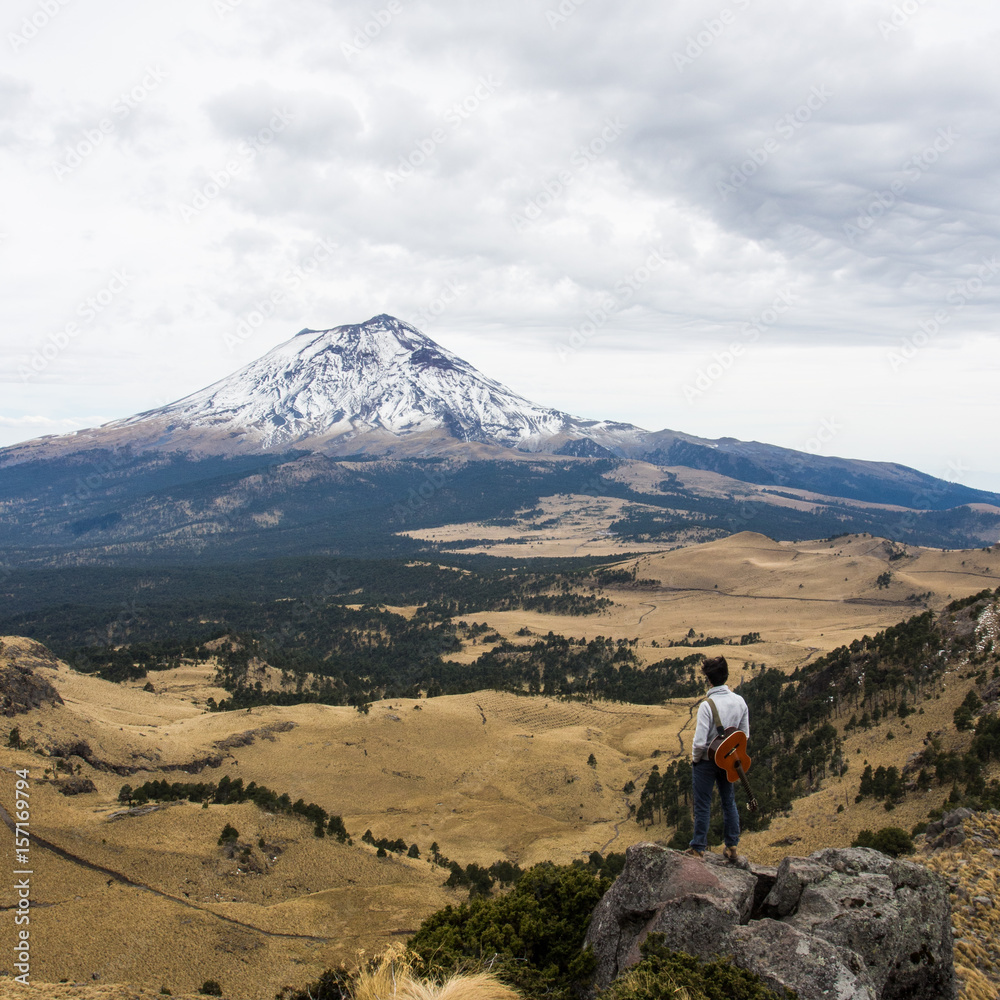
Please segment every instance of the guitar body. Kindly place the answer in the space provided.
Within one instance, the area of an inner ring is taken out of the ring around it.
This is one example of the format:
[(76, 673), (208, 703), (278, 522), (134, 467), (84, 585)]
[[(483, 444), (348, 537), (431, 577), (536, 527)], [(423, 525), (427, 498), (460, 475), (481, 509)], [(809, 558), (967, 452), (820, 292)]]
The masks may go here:
[(751, 765), (751, 759), (746, 751), (748, 741), (745, 733), (734, 727), (728, 727), (722, 736), (717, 736), (709, 746), (709, 754), (717, 766), (726, 772), (727, 779), (732, 783), (741, 781), (748, 798), (748, 808), (752, 811), (757, 811), (758, 805), (747, 778), (746, 773)]
[(731, 727), (726, 729), (724, 737), (717, 737), (709, 747), (709, 751), (717, 766), (726, 771), (728, 780), (733, 783), (739, 780), (739, 773), (737, 769), (737, 763), (741, 766), (744, 772), (749, 771), (751, 760), (746, 751), (748, 741), (745, 733), (738, 729)]

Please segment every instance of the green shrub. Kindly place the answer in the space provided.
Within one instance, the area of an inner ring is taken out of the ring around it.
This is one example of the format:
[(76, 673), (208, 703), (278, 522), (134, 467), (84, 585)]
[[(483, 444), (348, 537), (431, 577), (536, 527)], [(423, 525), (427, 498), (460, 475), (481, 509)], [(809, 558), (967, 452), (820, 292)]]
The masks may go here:
[(904, 830), (898, 827), (884, 827), (874, 833), (870, 830), (861, 830), (852, 843), (852, 847), (865, 847), (872, 848), (892, 857), (912, 853), (914, 846), (911, 836)]
[(222, 988), (218, 981), (212, 980), (206, 980), (202, 985), (199, 991), (201, 995), (220, 997), (223, 997)]
[(286, 986), (276, 995), (276, 1000), (351, 1000), (352, 996), (351, 992), (352, 976), (343, 966), (336, 969), (329, 969), (323, 972), (318, 980), (300, 989)]
[(456, 908), (449, 906), (426, 919), (409, 943), (418, 974), (439, 977), (455, 970), (489, 962), (491, 970), (529, 997), (545, 996), (551, 1000), (570, 1000), (574, 986), (581, 985), (594, 969), (593, 953), (583, 951), (583, 941), (592, 911), (612, 881), (593, 874), (584, 867), (558, 866), (543, 862), (524, 873), (510, 893), (488, 898), (477, 898)]
[(953, 717), (953, 721), (956, 729), (960, 731), (967, 731), (973, 728), (973, 715), (971, 711), (964, 703), (954, 710)]
[(218, 840), (218, 844), (221, 845), (228, 843), (235, 843), (239, 838), (239, 831), (230, 824), (226, 823), (222, 831)]

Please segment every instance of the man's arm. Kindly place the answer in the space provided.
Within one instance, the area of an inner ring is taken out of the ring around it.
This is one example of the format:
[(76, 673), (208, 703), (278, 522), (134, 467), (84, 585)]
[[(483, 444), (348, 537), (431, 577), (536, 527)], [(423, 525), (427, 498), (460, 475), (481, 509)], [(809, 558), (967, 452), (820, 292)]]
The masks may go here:
[(749, 721), (749, 713), (745, 700), (741, 699), (743, 703), (741, 716), (738, 728), (746, 734), (749, 741), (750, 734)]
[(704, 700), (698, 708), (695, 732), (692, 741), (692, 759), (694, 763), (700, 760), (711, 741), (710, 733), (712, 716), (710, 707)]

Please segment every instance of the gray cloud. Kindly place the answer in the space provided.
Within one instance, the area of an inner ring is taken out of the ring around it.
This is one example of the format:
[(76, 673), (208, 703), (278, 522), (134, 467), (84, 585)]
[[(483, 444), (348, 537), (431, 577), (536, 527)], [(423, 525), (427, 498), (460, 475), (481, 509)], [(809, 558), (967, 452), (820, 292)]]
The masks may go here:
[[(31, 350), (67, 321), (80, 294), (127, 258), (137, 273), (127, 298), (65, 356), (64, 376), (95, 377), (103, 364), (129, 377), (121, 357), (143, 357), (164, 386), (189, 377), (193, 390), (306, 325), (329, 326), (385, 311), (418, 318), (448, 346), (465, 344), (502, 378), (538, 366), (546, 377), (531, 389), (576, 412), (698, 431), (720, 415), (738, 437), (755, 401), (748, 372), (779, 385), (815, 379), (817, 350), (830, 377), (848, 383), (860, 349), (884, 376), (881, 390), (902, 415), (918, 407), (928, 366), (938, 374), (943, 398), (961, 398), (972, 380), (971, 348), (996, 325), (1000, 276), (988, 271), (998, 240), (996, 11), (977, 1), (948, 12), (928, 4), (896, 25), (891, 1), (850, 0), (839, 5), (722, 0), (682, 7), (592, 0), (524, 0), (503, 6), (417, 0), (281, 5), (275, 0), (228, 0), (223, 11), (179, 5), (169, 19), (129, 7), (78, 25), (93, 73), (82, 75), (77, 39), (47, 30), (0, 80), (0, 158), (21, 198), (0, 221), (0, 254), (8, 268), (13, 357)], [(52, 160), (104, 115), (145, 64), (166, 66), (170, 77), (117, 126), (107, 144), (61, 182), (47, 175)], [(683, 402), (684, 380), (759, 325), (754, 358), (717, 383), (709, 404)], [(262, 297), (274, 292), (283, 296), (265, 323), (234, 347), (223, 340)], [(613, 398), (636, 412), (608, 412), (595, 398), (591, 370), (638, 387)], [(930, 324), (937, 329), (900, 368), (888, 360)], [(795, 302), (771, 324), (760, 319), (781, 293)], [(595, 326), (567, 358), (553, 364), (572, 332)], [(276, 111), (288, 112), (288, 126), (260, 139)], [(881, 455), (904, 433), (883, 421)], [(321, 240), (331, 248), (311, 269), (307, 262)], [(673, 412), (662, 404), (663, 385), (676, 397)], [(652, 252), (663, 262), (641, 275)], [(499, 338), (510, 350), (485, 350)]]

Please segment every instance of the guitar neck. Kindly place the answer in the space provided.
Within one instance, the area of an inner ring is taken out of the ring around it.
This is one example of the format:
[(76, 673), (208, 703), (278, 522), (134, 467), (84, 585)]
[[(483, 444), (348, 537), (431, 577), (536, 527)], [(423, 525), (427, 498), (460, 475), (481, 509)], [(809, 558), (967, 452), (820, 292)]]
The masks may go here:
[(748, 798), (748, 804), (751, 811), (756, 811), (757, 805), (756, 799), (742, 766), (739, 761), (735, 761), (735, 768)]

